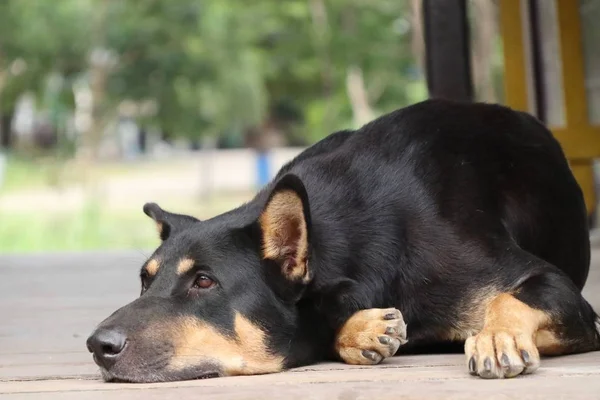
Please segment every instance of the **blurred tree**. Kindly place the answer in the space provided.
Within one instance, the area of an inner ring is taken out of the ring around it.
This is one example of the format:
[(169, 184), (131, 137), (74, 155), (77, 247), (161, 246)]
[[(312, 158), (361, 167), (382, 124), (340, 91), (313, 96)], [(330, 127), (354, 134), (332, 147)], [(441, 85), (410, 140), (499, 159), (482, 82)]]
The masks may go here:
[(64, 0), (60, 2), (3, 0), (0, 3), (0, 114), (3, 122), (1, 128), (2, 144), (8, 148), (11, 144), (11, 133), (9, 128), (12, 120), (17, 99), (25, 92), (30, 91), (38, 96), (40, 102), (47, 87), (48, 79), (52, 74), (57, 75), (64, 79), (61, 84), (58, 100), (73, 108), (73, 98), (70, 91), (71, 81), (84, 69), (86, 53), (90, 46), (87, 32), (87, 22), (93, 10), (91, 0)]
[[(44, 1), (1, 0), (0, 5), (0, 114), (11, 117), (18, 96), (32, 90), (45, 107), (56, 111), (74, 109), (73, 90), (76, 83), (87, 85), (95, 97), (93, 114), (95, 122), (85, 143), (97, 143), (107, 121), (124, 112), (144, 126), (155, 126), (168, 136), (185, 136), (191, 138), (229, 136), (231, 142), (249, 141), (259, 147), (279, 143), (282, 136), (293, 143), (302, 144), (317, 140), (334, 130), (364, 123), (380, 114), (424, 98), (426, 91), (419, 65), (411, 50), (411, 3), (392, 0), (365, 1), (361, 0), (253, 0), (152, 0), (138, 1), (79, 0)], [(60, 85), (48, 84), (48, 77), (59, 78)], [(97, 63), (108, 55), (114, 65)]]
[(424, 97), (425, 93), (411, 53), (409, 7), (402, 2), (385, 0), (369, 3), (357, 0), (289, 0), (285, 2), (258, 0), (248, 3), (237, 0), (172, 1), (155, 0), (142, 2), (115, 2), (112, 8), (109, 42), (120, 56), (119, 70), (112, 76), (111, 93), (117, 99), (130, 99), (138, 103), (152, 98), (157, 102), (157, 112), (150, 120), (167, 132), (194, 137), (202, 135), (219, 135), (225, 132), (265, 134), (272, 130), (294, 132), (294, 123), (304, 121), (308, 140), (313, 141), (350, 123), (361, 124), (378, 114)]
[[(286, 2), (293, 11), (286, 15), (292, 20), (284, 20), (281, 33), (273, 36), (279, 38), (269, 55), (276, 54), (281, 51), (286, 63), (273, 74), (269, 96), (273, 99), (279, 95), (302, 93), (304, 97), (296, 98), (305, 120), (305, 132), (310, 141), (316, 140), (336, 129), (363, 124), (376, 116), (425, 97), (424, 82), (411, 51), (410, 28), (411, 30), (409, 3), (383, 0), (370, 2), (358, 0), (311, 0)], [(281, 73), (287, 70), (292, 74)]]

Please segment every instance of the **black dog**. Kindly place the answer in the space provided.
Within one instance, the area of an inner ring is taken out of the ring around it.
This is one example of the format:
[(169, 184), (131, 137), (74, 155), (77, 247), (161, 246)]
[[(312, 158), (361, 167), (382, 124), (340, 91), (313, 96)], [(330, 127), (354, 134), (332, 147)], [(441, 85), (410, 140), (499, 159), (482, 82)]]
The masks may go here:
[(501, 106), (430, 100), (387, 114), (360, 129), (335, 133), (313, 146), (282, 168), (277, 177), (248, 204), (206, 221), (164, 211), (155, 204), (147, 204), (143, 210), (158, 223), (162, 243), (141, 270), (142, 295), (104, 321), (86, 342), (107, 381), (149, 382), (275, 372), (332, 358), (353, 364), (376, 364), (395, 354), (406, 341), (406, 320), (409, 341), (401, 350), (444, 343), (464, 343), (468, 371), (484, 378), (504, 378), (532, 372), (539, 367), (540, 356), (600, 350), (599, 318), (580, 294), (589, 270), (590, 248), (584, 199), (558, 143), (543, 125), (531, 116)]

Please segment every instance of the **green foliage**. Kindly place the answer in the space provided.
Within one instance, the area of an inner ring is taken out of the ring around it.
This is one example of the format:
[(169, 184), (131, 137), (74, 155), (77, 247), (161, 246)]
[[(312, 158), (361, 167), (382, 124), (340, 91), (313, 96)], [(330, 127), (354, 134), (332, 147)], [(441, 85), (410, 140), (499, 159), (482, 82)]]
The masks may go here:
[(20, 94), (28, 90), (41, 95), (44, 90), (46, 79), (51, 72), (58, 72), (68, 80), (86, 68), (86, 53), (91, 45), (86, 21), (93, 10), (92, 0), (63, 0), (59, 2), (6, 0), (1, 0), (0, 5), (0, 72), (5, 74), (3, 84), (0, 84), (0, 110), (11, 110)]
[(377, 115), (425, 97), (423, 78), (418, 72), (410, 48), (409, 2), (390, 0), (252, 0), (148, 0), (140, 1), (76, 0), (46, 1), (1, 0), (0, 5), (0, 71), (10, 71), (16, 60), (23, 60), (28, 68), (0, 84), (0, 110), (10, 110), (21, 93), (32, 89), (43, 101), (48, 76), (53, 73), (63, 77), (59, 96), (52, 100), (61, 104), (62, 109), (73, 109), (73, 98), (68, 93), (77, 79), (89, 78), (90, 54), (94, 48), (107, 48), (116, 55), (116, 64), (110, 73), (106, 89), (109, 106), (114, 110), (125, 100), (141, 103), (151, 101), (157, 105), (156, 112), (137, 115), (141, 123), (154, 125), (174, 136), (222, 135), (228, 132), (240, 133), (274, 123), (296, 140), (314, 141), (334, 130), (351, 126), (354, 117), (346, 82), (350, 68), (360, 68), (370, 106)]

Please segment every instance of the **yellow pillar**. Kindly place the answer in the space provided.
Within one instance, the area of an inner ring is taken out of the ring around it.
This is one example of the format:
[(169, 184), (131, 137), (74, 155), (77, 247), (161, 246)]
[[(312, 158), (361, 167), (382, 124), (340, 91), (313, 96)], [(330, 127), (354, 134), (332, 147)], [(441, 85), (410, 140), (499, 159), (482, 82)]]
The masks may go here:
[(588, 116), (587, 101), (585, 86), (585, 76), (581, 21), (579, 10), (579, 1), (567, 0), (556, 0), (558, 19), (560, 50), (560, 55), (562, 63), (562, 75), (564, 95), (564, 104), (567, 127), (561, 136), (559, 131), (555, 133), (559, 141), (569, 145), (565, 149), (566, 154), (570, 161), (572, 170), (584, 194), (588, 215), (596, 209), (596, 198), (593, 168), (593, 158), (599, 156), (600, 152), (598, 136), (591, 129)]
[[(562, 146), (569, 161), (573, 173), (583, 192), (588, 214), (592, 213), (596, 207), (595, 183), (593, 169), (593, 159), (600, 156), (600, 127), (590, 125), (587, 110), (587, 99), (585, 88), (584, 58), (579, 9), (579, 2), (571, 0), (556, 0), (560, 49), (559, 55), (562, 66), (563, 96), (566, 121), (566, 125), (559, 127), (549, 127)], [(502, 36), (504, 48), (504, 82), (507, 105), (518, 110), (528, 111), (528, 95), (530, 88), (527, 78), (527, 65), (525, 40), (523, 7), (522, 0), (500, 0), (500, 32)]]

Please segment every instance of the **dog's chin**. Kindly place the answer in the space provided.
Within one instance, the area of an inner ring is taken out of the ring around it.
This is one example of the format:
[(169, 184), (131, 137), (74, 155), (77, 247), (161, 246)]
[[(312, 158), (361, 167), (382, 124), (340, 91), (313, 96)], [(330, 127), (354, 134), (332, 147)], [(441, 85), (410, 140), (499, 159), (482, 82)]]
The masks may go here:
[(145, 371), (142, 373), (116, 373), (100, 368), (102, 378), (105, 382), (112, 383), (155, 383), (181, 381), (216, 378), (224, 375), (215, 368), (191, 368), (181, 371), (157, 371), (153, 372)]

